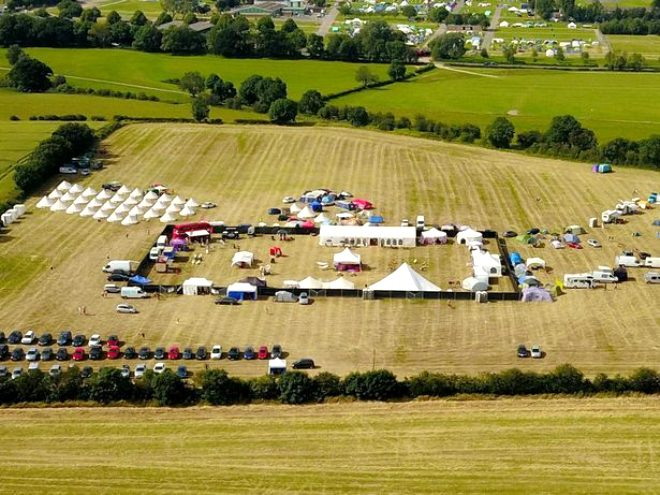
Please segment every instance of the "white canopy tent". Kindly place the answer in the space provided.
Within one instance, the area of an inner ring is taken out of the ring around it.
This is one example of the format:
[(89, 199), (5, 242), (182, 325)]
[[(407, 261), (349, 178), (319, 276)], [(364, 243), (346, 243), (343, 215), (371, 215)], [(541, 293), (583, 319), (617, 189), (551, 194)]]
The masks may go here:
[(75, 199), (75, 200), (73, 204), (78, 205), (84, 205), (90, 202), (90, 198), (89, 197), (85, 197), (81, 195)]
[(361, 270), (361, 256), (351, 251), (351, 249), (347, 247), (342, 251), (333, 255), (333, 265), (336, 269), (341, 271), (354, 269)]
[(109, 214), (109, 212), (102, 210), (104, 209), (99, 209), (93, 216), (93, 219), (98, 220), (102, 220), (108, 218)]
[(138, 222), (137, 216), (128, 215), (128, 216), (121, 221), (121, 224), (125, 226), (129, 226), (137, 224)]
[(67, 191), (71, 194), (77, 195), (83, 192), (84, 190), (84, 188), (78, 184), (75, 184)]
[(107, 219), (107, 222), (112, 223), (120, 222), (125, 216), (125, 215), (121, 213), (117, 213), (115, 210)]
[(292, 215), (294, 215), (300, 212), (302, 209), (298, 204), (294, 203), (290, 206), (289, 210)]
[(89, 207), (92, 208), (100, 208), (103, 204), (104, 203), (96, 198), (93, 198), (88, 204)]
[(378, 282), (369, 286), (367, 290), (380, 291), (398, 291), (421, 292), (438, 292), (442, 290), (437, 286), (420, 275), (410, 267), (407, 263), (403, 263), (399, 268)]
[(51, 198), (47, 196), (43, 196), (38, 203), (37, 202), (36, 208), (41, 209), (49, 208), (55, 203), (55, 199)]
[(470, 228), (467, 229), (460, 232), (456, 235), (456, 242), (459, 244), (465, 244), (469, 245), (473, 243), (479, 243), (483, 242), (483, 235), (479, 232)]
[(80, 212), (80, 216), (83, 217), (90, 217), (94, 215), (96, 211), (95, 210), (97, 209), (93, 208), (89, 208), (91, 207), (88, 205)]
[(144, 199), (152, 201), (154, 201), (158, 200), (159, 197), (157, 193), (153, 191), (149, 191), (144, 197)]
[(143, 208), (138, 205), (135, 205), (129, 212), (129, 216), (141, 216), (144, 214), (145, 210), (145, 208)]
[(232, 261), (231, 265), (241, 267), (239, 268), (251, 267), (254, 259), (253, 253), (248, 251), (240, 251), (233, 254)]
[(138, 188), (136, 188), (132, 190), (129, 196), (131, 198), (138, 199), (142, 199), (143, 195), (143, 192)]
[(469, 277), (464, 279), (462, 283), (462, 288), (471, 292), (483, 291), (488, 290), (488, 282), (478, 278), (474, 277)]
[(160, 213), (153, 210), (154, 209), (149, 209), (144, 215), (144, 219), (147, 220), (155, 218), (159, 218), (161, 215)]
[(71, 183), (70, 183), (65, 180), (64, 180), (60, 182), (57, 187), (57, 190), (61, 192), (65, 192), (69, 190), (72, 186)]
[(424, 244), (432, 244), (436, 243), (441, 244), (445, 244), (448, 239), (447, 233), (432, 227), (432, 228), (421, 233), (422, 240)]
[(125, 205), (129, 206), (133, 206), (139, 204), (140, 201), (139, 198), (134, 198), (129, 196), (122, 204)]
[(123, 195), (127, 195), (130, 194), (131, 190), (125, 185), (122, 185), (118, 191), (116, 192)]
[(48, 194), (48, 198), (53, 199), (59, 199), (63, 194), (62, 192), (56, 189), (55, 189)]
[(286, 360), (279, 358), (270, 359), (268, 363), (268, 373), (271, 375), (278, 375), (284, 373), (286, 370), (287, 364)]
[(198, 277), (194, 277), (188, 279), (183, 282), (183, 295), (197, 295), (206, 294), (210, 293), (213, 283), (212, 281), (205, 278)]
[(163, 223), (170, 223), (176, 221), (176, 217), (174, 214), (170, 213), (165, 213), (164, 215), (160, 217), (160, 222)]
[(323, 283), (323, 289), (336, 289), (351, 290), (355, 289), (355, 284), (343, 277), (339, 277), (332, 281)]
[(185, 203), (185, 207), (186, 206), (190, 208), (195, 208), (199, 206), (199, 203), (195, 200), (193, 198), (189, 198)]
[(128, 210), (129, 212), (131, 208), (123, 203), (116, 208), (115, 213), (122, 215), (128, 213)]
[(167, 207), (165, 211), (168, 213), (178, 213), (180, 210), (181, 212), (182, 206), (180, 205), (176, 205), (172, 203)]
[(473, 269), (473, 273), (475, 277), (484, 277), (489, 278), (502, 276), (502, 264), (499, 255), (492, 254), (485, 250), (477, 249), (473, 249), (471, 253)]
[(108, 201), (102, 205), (101, 210), (109, 213), (115, 210), (116, 209), (116, 205), (113, 204), (109, 201)]
[(310, 276), (298, 282), (298, 288), (303, 289), (323, 289), (323, 282), (313, 277)]
[(180, 210), (179, 215), (183, 217), (186, 217), (191, 216), (195, 214), (195, 212), (193, 208), (186, 205)]
[(51, 212), (63, 211), (65, 210), (69, 207), (60, 200), (57, 200), (50, 208)]
[(68, 190), (60, 199), (61, 202), (66, 203), (70, 203), (74, 201), (77, 197), (77, 193), (72, 193)]
[(105, 201), (113, 197), (113, 194), (109, 191), (105, 189), (102, 189), (96, 197), (97, 199), (101, 201)]
[(330, 223), (331, 221), (331, 219), (325, 215), (326, 214), (322, 212), (315, 218), (314, 219), (314, 223), (323, 224)]
[(314, 212), (312, 210), (309, 206), (305, 206), (301, 211), (296, 214), (297, 218), (302, 219), (309, 219), (314, 218), (317, 214)]
[(117, 193), (109, 199), (109, 202), (116, 205), (123, 203), (125, 199), (125, 196), (118, 193)]
[(66, 209), (66, 213), (69, 214), (78, 214), (82, 211), (83, 207), (80, 205), (73, 203)]
[(96, 196), (97, 195), (97, 191), (90, 187), (87, 187), (81, 194), (81, 196), (92, 199), (91, 198)]
[(184, 199), (177, 195), (172, 199), (171, 204), (179, 206), (181, 206), (185, 205), (186, 201)]

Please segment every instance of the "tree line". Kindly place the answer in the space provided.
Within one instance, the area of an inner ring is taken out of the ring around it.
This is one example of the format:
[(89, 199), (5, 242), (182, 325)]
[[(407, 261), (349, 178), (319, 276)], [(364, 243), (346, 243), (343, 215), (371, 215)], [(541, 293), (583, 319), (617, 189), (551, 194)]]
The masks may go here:
[(180, 378), (169, 369), (158, 375), (148, 370), (144, 376), (133, 381), (116, 368), (103, 368), (85, 380), (76, 366), (69, 368), (57, 376), (51, 376), (38, 370), (26, 373), (13, 380), (9, 377), (0, 378), (0, 404), (7, 405), (32, 402), (47, 403), (65, 403), (71, 401), (90, 401), (102, 404), (122, 402), (168, 406), (183, 406), (201, 404), (223, 406), (261, 401), (278, 401), (285, 404), (299, 404), (320, 402), (333, 397), (348, 397), (364, 401), (384, 401), (396, 399), (413, 399), (417, 397), (448, 397), (465, 394), (508, 396), (552, 394), (587, 395), (602, 393), (615, 394), (635, 393), (648, 394), (660, 394), (660, 376), (657, 371), (641, 367), (627, 376), (598, 374), (591, 380), (585, 377), (582, 372), (570, 365), (561, 365), (547, 373), (527, 372), (514, 368), (495, 373), (484, 373), (474, 376), (424, 372), (418, 375), (400, 380), (387, 369), (352, 373), (343, 378), (328, 372), (322, 372), (312, 377), (300, 371), (287, 372), (279, 377), (267, 376), (245, 379), (230, 376), (222, 369), (205, 370), (191, 383)]

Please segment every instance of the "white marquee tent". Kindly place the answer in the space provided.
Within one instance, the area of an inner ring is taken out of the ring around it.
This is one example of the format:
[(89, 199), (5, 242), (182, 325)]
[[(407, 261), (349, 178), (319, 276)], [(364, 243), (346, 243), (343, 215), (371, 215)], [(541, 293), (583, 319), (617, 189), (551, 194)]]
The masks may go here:
[(313, 277), (310, 276), (298, 282), (298, 287), (301, 289), (323, 289), (323, 282)]
[(69, 214), (78, 214), (82, 211), (83, 207), (81, 205), (73, 203), (66, 209), (66, 213)]
[(42, 209), (49, 208), (55, 203), (55, 199), (54, 198), (50, 198), (47, 196), (43, 196), (38, 203), (37, 202), (36, 208)]
[(81, 194), (83, 197), (92, 199), (91, 198), (96, 196), (98, 194), (97, 193), (93, 188), (89, 187), (87, 187)]
[(231, 266), (237, 266), (243, 268), (247, 267), (251, 267), (254, 259), (253, 253), (248, 251), (240, 251), (233, 254)]
[(50, 210), (54, 212), (66, 210), (68, 206), (61, 201), (62, 200), (57, 200), (50, 208)]
[(442, 290), (437, 286), (420, 275), (410, 267), (407, 263), (403, 263), (399, 268), (378, 282), (369, 286), (367, 290), (380, 291), (398, 291), (421, 292), (438, 292)]
[(460, 232), (456, 235), (456, 242), (459, 244), (470, 244), (474, 243), (483, 242), (483, 235), (479, 232), (470, 228), (467, 229)]
[(297, 217), (300, 219), (307, 219), (314, 218), (316, 215), (309, 206), (305, 206), (299, 213), (298, 211)]
[(74, 194), (77, 195), (83, 192), (84, 188), (78, 184), (74, 184), (68, 191), (70, 194)]
[(49, 193), (48, 198), (53, 199), (59, 199), (62, 195), (63, 193), (60, 191), (56, 189)]
[(196, 295), (209, 293), (213, 285), (212, 281), (204, 278), (198, 277), (194, 277), (188, 279), (183, 282), (183, 295)]
[(93, 215), (93, 219), (98, 220), (106, 219), (109, 215), (109, 212), (105, 211), (102, 209), (100, 210), (99, 210)]
[(72, 186), (70, 183), (65, 180), (64, 180), (57, 186), (57, 190), (63, 192), (65, 192), (69, 190)]
[(176, 217), (174, 214), (170, 213), (165, 213), (164, 215), (160, 217), (160, 222), (163, 223), (170, 223), (176, 221)]
[(323, 283), (323, 289), (336, 289), (351, 290), (355, 289), (355, 284), (343, 277), (339, 277), (332, 281)]
[(127, 226), (134, 225), (138, 223), (138, 220), (136, 216), (133, 216), (129, 215), (121, 221), (121, 224), (125, 226)]
[(414, 247), (416, 244), (416, 227), (377, 226), (333, 225), (321, 225), (319, 236), (319, 244), (323, 246), (342, 246), (346, 245), (363, 246), (377, 245), (383, 247)]
[(447, 233), (432, 227), (430, 230), (422, 231), (421, 236), (424, 244), (435, 244), (433, 243), (445, 244), (448, 238)]

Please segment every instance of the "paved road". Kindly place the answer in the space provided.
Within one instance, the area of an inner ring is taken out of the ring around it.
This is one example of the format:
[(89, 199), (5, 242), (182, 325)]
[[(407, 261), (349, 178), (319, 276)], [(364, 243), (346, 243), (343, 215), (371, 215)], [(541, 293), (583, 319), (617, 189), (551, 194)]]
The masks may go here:
[(317, 32), (318, 36), (325, 36), (329, 33), (330, 29), (336, 18), (339, 12), (337, 6), (339, 2), (335, 2), (331, 8), (322, 19), (321, 24)]
[(504, 7), (503, 5), (498, 5), (492, 17), (488, 30), (484, 32), (484, 37), (482, 47), (484, 47), (488, 50), (490, 50), (493, 37), (499, 24), (499, 20), (501, 15), (501, 12)]

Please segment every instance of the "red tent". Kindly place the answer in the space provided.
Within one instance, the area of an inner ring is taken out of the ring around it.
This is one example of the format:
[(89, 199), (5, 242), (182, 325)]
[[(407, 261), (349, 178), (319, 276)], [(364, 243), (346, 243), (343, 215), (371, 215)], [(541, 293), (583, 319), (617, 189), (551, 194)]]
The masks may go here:
[(269, 248), (269, 255), (278, 257), (282, 256), (282, 251), (280, 247), (278, 246), (274, 246)]
[(363, 210), (367, 210), (372, 209), (374, 208), (371, 202), (368, 201), (363, 199), (354, 199), (352, 202), (356, 207)]

